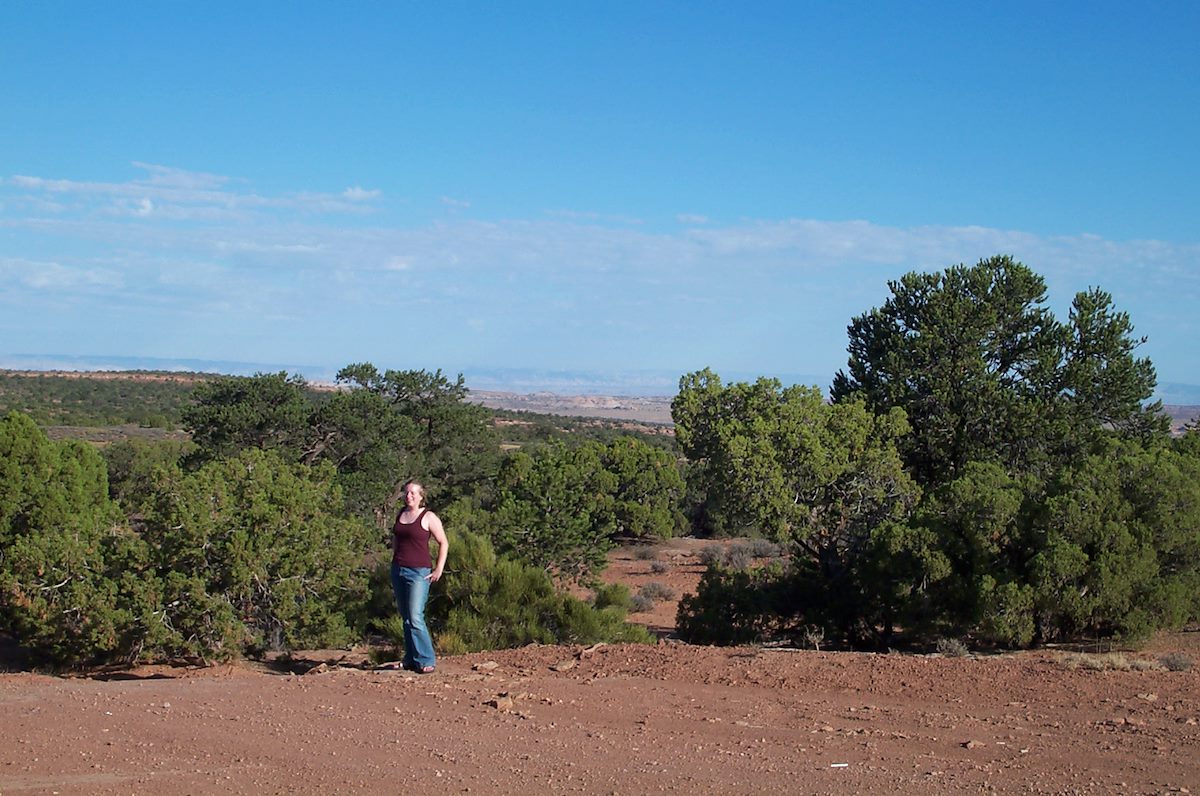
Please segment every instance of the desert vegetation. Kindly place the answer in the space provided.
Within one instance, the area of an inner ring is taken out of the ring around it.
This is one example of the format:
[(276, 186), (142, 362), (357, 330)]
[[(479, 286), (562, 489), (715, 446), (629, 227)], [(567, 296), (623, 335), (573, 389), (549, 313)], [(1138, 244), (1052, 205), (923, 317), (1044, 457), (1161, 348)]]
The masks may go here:
[[(684, 375), (672, 406), (676, 436), (558, 418), (544, 421), (471, 404), (463, 379), (423, 370), (381, 371), (367, 362), (343, 367), (332, 391), (286, 373), (157, 381), (160, 398), (125, 407), (120, 387), (85, 388), (88, 380), (9, 376), (0, 385), (8, 412), (0, 423), (0, 626), (40, 661), (63, 665), (224, 658), (397, 637), (385, 576), (387, 529), (406, 478), (419, 474), (453, 537), (447, 576), (434, 591), (429, 611), (444, 652), (465, 652), (527, 644), (650, 640), (626, 615), (678, 595), (653, 582), (634, 594), (598, 579), (614, 545), (630, 544), (652, 574), (670, 570), (655, 554), (654, 541), (684, 535), (745, 538), (704, 551), (705, 572), (696, 591), (680, 598), (676, 633), (696, 643), (733, 644), (785, 639), (805, 648), (913, 646), (953, 654), (1082, 638), (1135, 642), (1155, 629), (1178, 627), (1200, 615), (1200, 434), (1171, 437), (1158, 406), (1147, 403), (1156, 379), (1128, 317), (1098, 288), (1079, 293), (1065, 322), (1048, 312), (1042, 278), (1008, 257), (895, 280), (886, 303), (850, 321), (848, 368), (835, 376), (831, 392), (764, 379), (727, 385), (710, 369)], [(47, 437), (44, 426), (67, 422), (144, 423), (186, 431), (181, 439), (131, 439), (100, 446)]]

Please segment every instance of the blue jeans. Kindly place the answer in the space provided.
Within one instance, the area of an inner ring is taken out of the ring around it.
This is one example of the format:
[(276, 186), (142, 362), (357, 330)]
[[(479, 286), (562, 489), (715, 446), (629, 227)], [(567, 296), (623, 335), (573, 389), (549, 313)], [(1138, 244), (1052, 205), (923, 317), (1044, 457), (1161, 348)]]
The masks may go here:
[(427, 577), (432, 571), (427, 567), (416, 568), (400, 566), (393, 562), (391, 569), (391, 581), (396, 604), (403, 621), (405, 647), (403, 661), (405, 668), (418, 669), (435, 666), (436, 660), (431, 637), (425, 621), (425, 609), (431, 584)]

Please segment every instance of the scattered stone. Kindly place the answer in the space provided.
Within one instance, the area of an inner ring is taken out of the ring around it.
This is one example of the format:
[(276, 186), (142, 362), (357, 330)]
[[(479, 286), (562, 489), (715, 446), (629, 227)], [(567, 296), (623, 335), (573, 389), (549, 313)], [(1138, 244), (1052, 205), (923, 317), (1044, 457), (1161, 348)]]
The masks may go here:
[(497, 662), (489, 660), (484, 662), (477, 663), (473, 665), (472, 669), (476, 671), (492, 671), (500, 666)]
[(553, 671), (560, 672), (565, 672), (575, 667), (576, 663), (575, 660), (564, 660), (550, 667)]

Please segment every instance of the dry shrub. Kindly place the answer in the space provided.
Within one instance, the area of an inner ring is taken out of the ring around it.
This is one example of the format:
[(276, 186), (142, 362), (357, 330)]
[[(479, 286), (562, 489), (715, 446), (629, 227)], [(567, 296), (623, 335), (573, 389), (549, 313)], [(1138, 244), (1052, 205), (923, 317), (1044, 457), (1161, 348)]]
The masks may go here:
[(652, 561), (658, 558), (659, 554), (659, 550), (656, 546), (650, 545), (640, 545), (632, 548), (632, 555), (637, 560)]
[(944, 657), (966, 657), (970, 655), (970, 651), (966, 644), (959, 639), (953, 638), (939, 638), (936, 643), (936, 651)]
[(674, 591), (670, 587), (658, 582), (650, 582), (641, 587), (638, 594), (653, 601), (666, 600), (671, 600), (676, 596)]
[(702, 564), (707, 567), (722, 564), (724, 556), (724, 550), (722, 546), (713, 544), (705, 547), (699, 552), (699, 559)]
[(1188, 671), (1193, 667), (1194, 663), (1192, 658), (1184, 653), (1176, 651), (1165, 654), (1159, 659), (1161, 665), (1169, 671), (1176, 672)]
[(638, 613), (651, 610), (654, 606), (654, 600), (640, 593), (632, 596), (631, 601), (631, 613)]

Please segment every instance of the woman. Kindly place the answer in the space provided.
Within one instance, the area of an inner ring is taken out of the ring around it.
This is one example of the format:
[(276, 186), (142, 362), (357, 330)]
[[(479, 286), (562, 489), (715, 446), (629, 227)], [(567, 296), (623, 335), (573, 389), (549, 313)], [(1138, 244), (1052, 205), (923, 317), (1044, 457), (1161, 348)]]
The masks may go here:
[[(424, 614), (430, 586), (441, 578), (447, 557), (448, 544), (442, 523), (435, 513), (421, 507), (424, 500), (424, 488), (418, 481), (410, 480), (404, 487), (405, 507), (398, 515), (393, 528), (393, 557), (391, 569), (391, 581), (398, 610), (403, 620), (405, 649), (403, 667), (423, 674), (435, 671), (436, 660), (431, 637), (426, 624)], [(435, 566), (429, 550), (430, 536), (438, 543), (437, 561)]]

